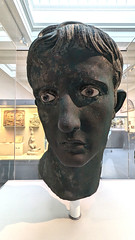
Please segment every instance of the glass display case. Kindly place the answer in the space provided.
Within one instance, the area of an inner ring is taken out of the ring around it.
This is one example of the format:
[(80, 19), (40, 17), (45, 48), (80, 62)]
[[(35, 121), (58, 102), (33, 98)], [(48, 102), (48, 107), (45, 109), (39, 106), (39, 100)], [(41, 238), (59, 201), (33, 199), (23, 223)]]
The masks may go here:
[[(1, 1), (0, 4), (1, 13), (0, 24), (0, 107), (0, 186), (9, 179), (38, 179), (38, 162), (42, 155), (48, 149), (48, 144), (37, 113), (37, 109), (34, 100), (32, 90), (28, 84), (26, 70), (27, 55), (30, 44), (37, 36), (40, 30), (51, 22), (44, 23), (40, 27), (38, 22), (34, 27), (34, 21), (29, 22), (32, 16), (27, 19), (28, 11), (26, 15), (22, 3), (24, 1)], [(119, 88), (124, 89), (127, 93), (127, 99), (123, 107), (112, 121), (111, 127), (108, 136), (108, 141), (104, 152), (102, 178), (135, 178), (135, 98), (135, 44), (134, 31), (133, 27), (123, 23), (123, 18), (119, 17), (120, 12), (116, 11), (118, 15), (115, 26), (113, 24), (114, 22), (108, 24), (109, 19), (107, 14), (106, 22), (101, 26), (100, 18), (98, 23), (97, 16), (89, 14), (89, 17), (96, 19), (95, 26), (99, 27), (108, 33), (117, 43), (121, 49), (124, 61), (124, 65), (122, 81)], [(48, 14), (50, 21), (52, 16), (49, 10)], [(112, 10), (112, 21), (114, 21), (114, 13)], [(131, 8), (129, 14), (131, 20)], [(29, 6), (27, 6), (26, 11), (28, 10)], [(103, 9), (103, 17), (105, 13)]]
[(16, 109), (12, 108), (14, 107), (2, 105), (0, 108), (1, 124), (0, 145), (0, 158), (3, 159), (14, 159), (14, 154), (16, 160), (19, 159), (38, 159), (40, 158), (47, 147), (42, 126), (39, 119), (37, 111), (37, 108), (33, 105), (16, 106)]
[[(1, 80), (2, 87), (0, 105), (0, 183), (1, 185), (9, 179), (36, 179), (40, 178), (38, 171), (38, 166), (39, 160), (48, 147), (48, 144), (43, 131), (38, 115), (36, 106), (34, 102), (32, 91), (27, 81), (26, 72), (26, 65), (27, 51), (20, 51), (15, 53), (14, 51), (12, 63), (16, 63), (15, 76), (11, 78), (3, 73)], [(115, 118), (112, 121), (111, 127), (108, 136), (108, 141), (104, 152), (103, 163), (102, 178), (135, 178), (135, 152), (135, 122), (134, 97), (134, 90), (129, 91), (128, 84), (128, 79), (131, 73), (129, 70), (129, 76), (127, 73), (126, 78), (122, 78), (122, 82), (120, 88), (126, 90), (128, 97), (122, 109), (117, 113)], [(130, 97), (130, 105), (128, 100)], [(123, 59), (126, 59), (125, 55)], [(8, 90), (8, 89), (10, 89), (10, 94)]]
[(122, 81), (119, 89), (124, 89), (127, 93), (127, 97), (120, 111), (117, 113), (115, 118), (113, 119), (108, 137), (108, 140), (106, 148), (104, 152), (102, 178), (123, 178), (121, 179), (129, 178), (135, 178), (135, 106), (134, 108), (135, 102), (135, 86), (134, 82), (135, 76), (135, 42), (134, 37), (130, 44), (127, 45), (126, 49), (122, 53), (124, 61), (124, 65)]
[[(0, 111), (0, 186), (2, 186), (7, 180), (12, 179), (36, 179), (40, 178), (38, 171), (38, 162), (42, 155), (47, 149), (48, 145), (38, 115), (32, 92), (30, 87), (27, 81), (26, 72), (26, 63), (27, 51), (23, 51), (17, 52), (16, 50), (10, 51), (6, 50), (1, 52), (0, 59), (0, 76), (1, 88)], [(3, 65), (10, 67), (10, 71), (7, 71), (7, 69), (3, 68)], [(3, 60), (11, 64), (3, 64)]]

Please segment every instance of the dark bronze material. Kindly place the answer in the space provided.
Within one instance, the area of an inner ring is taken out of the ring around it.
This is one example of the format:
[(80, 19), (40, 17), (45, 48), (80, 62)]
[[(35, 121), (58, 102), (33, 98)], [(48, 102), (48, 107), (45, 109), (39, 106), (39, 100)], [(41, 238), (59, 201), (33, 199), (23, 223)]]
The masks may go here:
[(61, 24), (50, 26), (42, 30), (37, 39), (32, 43), (28, 53), (27, 66), (27, 73), (29, 82), (33, 90), (40, 119), (42, 123), (49, 145), (48, 151), (43, 155), (40, 161), (39, 168), (40, 175), (47, 184), (60, 198), (68, 200), (75, 200), (90, 196), (97, 190), (100, 178), (103, 152), (106, 145), (108, 134), (112, 119), (123, 104), (126, 94), (123, 90), (117, 90), (121, 80), (123, 64), (122, 56), (115, 42), (105, 33), (95, 27), (76, 22), (66, 22)]

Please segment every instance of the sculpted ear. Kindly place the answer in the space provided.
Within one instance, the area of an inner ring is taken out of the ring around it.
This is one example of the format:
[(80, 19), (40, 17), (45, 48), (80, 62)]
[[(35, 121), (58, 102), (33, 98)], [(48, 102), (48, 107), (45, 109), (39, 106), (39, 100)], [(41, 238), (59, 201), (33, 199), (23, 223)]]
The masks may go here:
[(118, 90), (117, 93), (117, 102), (114, 109), (115, 110), (115, 114), (116, 113), (119, 111), (123, 104), (126, 97), (126, 92), (123, 90)]

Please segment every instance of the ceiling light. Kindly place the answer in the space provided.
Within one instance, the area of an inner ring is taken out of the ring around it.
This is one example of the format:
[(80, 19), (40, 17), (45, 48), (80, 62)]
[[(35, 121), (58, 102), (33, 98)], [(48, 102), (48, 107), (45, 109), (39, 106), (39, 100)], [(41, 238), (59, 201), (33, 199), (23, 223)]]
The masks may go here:
[(20, 40), (20, 43), (25, 45), (28, 46), (28, 43), (26, 42), (24, 37), (23, 36)]

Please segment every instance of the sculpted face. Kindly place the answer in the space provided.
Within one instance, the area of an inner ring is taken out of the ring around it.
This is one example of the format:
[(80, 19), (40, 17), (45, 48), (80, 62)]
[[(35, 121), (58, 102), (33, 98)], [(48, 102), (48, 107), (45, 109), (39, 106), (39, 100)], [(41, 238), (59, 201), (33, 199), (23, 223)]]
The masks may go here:
[(83, 166), (101, 153), (105, 148), (107, 137), (114, 111), (114, 88), (112, 80), (113, 78), (113, 68), (110, 62), (105, 57), (92, 54), (85, 50), (81, 50), (79, 55), (79, 50), (72, 49), (72, 54), (68, 53), (61, 56), (59, 54), (52, 57), (47, 56), (47, 60), (38, 73), (33, 71), (32, 78), (34, 82), (33, 89), (37, 104), (39, 115), (50, 147), (53, 153), (65, 167), (81, 167)]
[(92, 26), (77, 22), (66, 22), (56, 25), (52, 25), (43, 29), (31, 45), (28, 55), (27, 62), (27, 72), (28, 80), (33, 89), (39, 114), (49, 145), (48, 149), (43, 155), (39, 162), (39, 172), (41, 177), (56, 195), (63, 199), (72, 201), (90, 196), (95, 193), (98, 187), (101, 173), (103, 152), (106, 145), (108, 134), (112, 119), (123, 104), (126, 94), (123, 90), (117, 90), (121, 80), (123, 63), (123, 58), (115, 42), (105, 33), (101, 30)]

